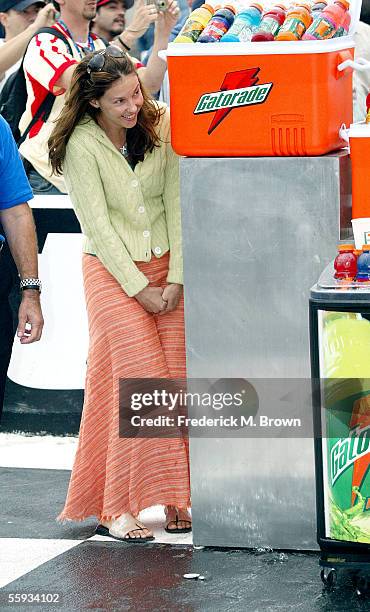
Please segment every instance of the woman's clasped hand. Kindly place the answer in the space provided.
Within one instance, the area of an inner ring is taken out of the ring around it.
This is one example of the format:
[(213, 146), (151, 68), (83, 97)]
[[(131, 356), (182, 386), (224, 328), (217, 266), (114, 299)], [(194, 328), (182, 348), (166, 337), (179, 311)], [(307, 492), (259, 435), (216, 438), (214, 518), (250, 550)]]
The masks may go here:
[(157, 314), (163, 314), (175, 310), (178, 305), (182, 295), (182, 285), (174, 283), (166, 286), (164, 289), (160, 287), (146, 287), (137, 294), (135, 296), (136, 299), (148, 313)]

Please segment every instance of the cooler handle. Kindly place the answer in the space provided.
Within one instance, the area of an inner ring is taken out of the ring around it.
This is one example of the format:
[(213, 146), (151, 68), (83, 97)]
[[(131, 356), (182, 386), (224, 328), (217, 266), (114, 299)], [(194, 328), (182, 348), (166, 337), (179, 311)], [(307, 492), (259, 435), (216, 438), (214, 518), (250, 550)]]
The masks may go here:
[(339, 130), (339, 135), (341, 139), (347, 143), (348, 146), (349, 144), (349, 131), (348, 127), (347, 129), (345, 124), (342, 124)]
[[(357, 60), (347, 59), (339, 64), (337, 68), (339, 72), (343, 71), (348, 68), (362, 72), (370, 69), (370, 61), (363, 58), (355, 58)], [(343, 59), (343, 53), (340, 54), (340, 59)]]
[(158, 57), (166, 62), (167, 62), (167, 49), (163, 50), (159, 50), (158, 53)]

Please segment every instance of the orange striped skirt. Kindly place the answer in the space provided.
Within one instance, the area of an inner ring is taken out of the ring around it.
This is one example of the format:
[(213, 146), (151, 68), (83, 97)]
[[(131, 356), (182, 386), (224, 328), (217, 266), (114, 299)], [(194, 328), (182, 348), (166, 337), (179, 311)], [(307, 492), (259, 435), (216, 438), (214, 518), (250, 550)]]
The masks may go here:
[[(137, 515), (144, 508), (159, 504), (172, 505), (183, 508), (190, 506), (188, 439), (180, 437), (171, 439), (119, 438), (119, 378), (186, 378), (183, 298), (175, 311), (159, 316), (148, 314), (135, 298), (128, 297), (114, 278), (104, 267), (96, 256), (83, 255), (84, 284), (87, 306), (90, 341), (84, 405), (80, 429), (79, 442), (64, 509), (57, 519), (82, 520), (93, 515), (102, 520), (109, 520), (127, 512)], [(159, 259), (154, 258), (149, 262), (137, 262), (137, 266), (149, 279), (151, 286), (165, 286), (169, 260), (167, 253)]]

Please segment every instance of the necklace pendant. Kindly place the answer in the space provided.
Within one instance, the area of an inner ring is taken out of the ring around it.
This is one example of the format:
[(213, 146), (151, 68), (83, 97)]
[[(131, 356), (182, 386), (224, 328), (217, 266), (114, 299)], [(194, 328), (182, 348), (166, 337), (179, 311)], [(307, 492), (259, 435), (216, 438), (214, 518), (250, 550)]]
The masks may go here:
[(128, 150), (126, 145), (124, 145), (119, 149), (121, 153), (124, 157), (128, 157)]

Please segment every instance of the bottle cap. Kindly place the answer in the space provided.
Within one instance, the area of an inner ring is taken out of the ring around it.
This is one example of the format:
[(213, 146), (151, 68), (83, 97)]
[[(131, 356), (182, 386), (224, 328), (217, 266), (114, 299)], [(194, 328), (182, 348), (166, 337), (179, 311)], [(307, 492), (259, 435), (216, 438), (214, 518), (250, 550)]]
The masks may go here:
[(204, 8), (208, 10), (208, 11), (212, 13), (212, 15), (213, 15), (216, 9), (212, 6), (208, 4), (202, 4), (204, 5), (200, 5), (202, 6), (198, 8), (200, 8), (204, 9)]
[(256, 2), (254, 2), (250, 4), (250, 8), (251, 7), (257, 8), (262, 14), (263, 10), (263, 6), (260, 4)]
[(366, 244), (362, 246), (362, 251), (365, 252), (370, 251), (370, 244)]
[(235, 7), (231, 5), (226, 5), (222, 8), (230, 10), (235, 16), (236, 12), (237, 12)]
[(355, 248), (353, 244), (339, 244), (338, 247), (338, 251), (354, 251), (354, 247)]
[(340, 4), (347, 10), (349, 10), (350, 5), (348, 1), (346, 0), (335, 0), (334, 3), (335, 4)]

